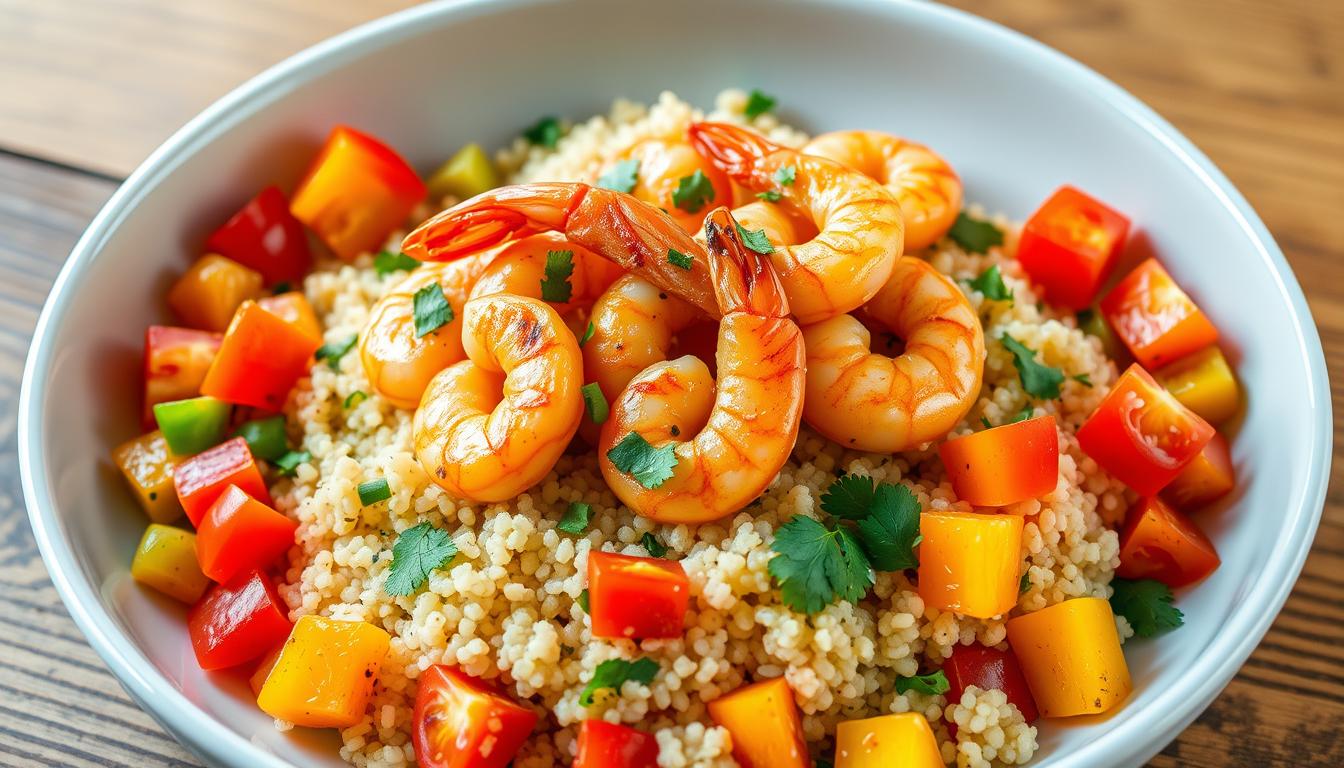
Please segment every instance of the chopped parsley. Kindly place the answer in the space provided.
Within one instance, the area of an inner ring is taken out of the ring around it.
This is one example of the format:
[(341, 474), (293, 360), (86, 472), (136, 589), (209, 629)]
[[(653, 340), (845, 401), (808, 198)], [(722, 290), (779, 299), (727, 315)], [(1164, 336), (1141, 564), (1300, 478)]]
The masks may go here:
[(904, 694), (911, 690), (928, 695), (940, 695), (947, 692), (950, 688), (950, 684), (943, 670), (939, 669), (929, 674), (906, 677), (898, 677), (895, 681), (895, 689), (898, 694)]
[(402, 531), (393, 547), (393, 557), (384, 587), (387, 594), (394, 596), (405, 596), (411, 594), (422, 586), (431, 572), (442, 567), (452, 560), (459, 550), (447, 532), (437, 528), (427, 521)]
[(778, 202), (782, 197), (782, 193), (777, 190), (768, 190), (761, 192), (755, 194), (756, 198), (769, 202)]
[(999, 266), (996, 264), (989, 267), (969, 283), (971, 288), (980, 292), (986, 299), (994, 301), (1002, 301), (1006, 300), (1011, 303), (1013, 299), (1013, 294), (1003, 281)]
[(367, 399), (368, 394), (361, 390), (357, 390), (350, 393), (343, 401), (343, 406), (345, 409), (349, 409), (357, 405)]
[(1174, 597), (1169, 587), (1161, 582), (1150, 579), (1133, 580), (1115, 579), (1110, 583), (1114, 591), (1109, 601), (1115, 613), (1126, 618), (1137, 636), (1146, 638), (1182, 626), (1184, 622), (1182, 612), (1173, 605)]
[(580, 607), (585, 613), (589, 613), (589, 589), (584, 589), (580, 594), (576, 601)]
[(672, 196), (673, 202), (676, 207), (688, 213), (697, 213), (715, 198), (715, 191), (710, 179), (698, 168), (691, 175), (680, 178)]
[(591, 505), (583, 502), (570, 502), (566, 511), (557, 525), (558, 529), (567, 533), (581, 536), (586, 532), (591, 512)]
[(753, 89), (750, 93), (746, 104), (744, 108), (744, 116), (748, 119), (753, 119), (772, 110), (777, 105), (777, 100), (757, 89)]
[(1025, 594), (1031, 587), (1030, 575), (1029, 571), (1023, 573), (1019, 582), (1019, 594)]
[(453, 321), (454, 313), (439, 283), (433, 282), (419, 289), (413, 296), (413, 312), (416, 338), (422, 337)]
[(367, 506), (389, 499), (392, 495), (387, 481), (384, 477), (359, 484), (357, 491), (361, 504)]
[(348, 338), (340, 341), (326, 343), (319, 347), (314, 354), (315, 359), (327, 362), (332, 369), (336, 369), (340, 361), (355, 345), (358, 339), (357, 335), (352, 335)]
[(601, 425), (607, 420), (609, 413), (609, 406), (599, 386), (595, 381), (581, 386), (581, 396), (590, 419), (596, 424)]
[(751, 250), (759, 254), (768, 255), (774, 253), (774, 248), (764, 230), (747, 230), (739, 224), (735, 223), (736, 230), (744, 245)]
[(795, 166), (790, 165), (788, 166), (783, 166), (777, 170), (773, 177), (775, 182), (781, 186), (790, 186), (794, 184), (796, 179), (796, 170)]
[(607, 452), (607, 457), (618, 470), (632, 476), (645, 488), (654, 489), (660, 486), (673, 475), (673, 470), (677, 462), (674, 446), (670, 443), (660, 448), (656, 448), (636, 432), (630, 432), (615, 446)]
[(1060, 397), (1060, 385), (1064, 379), (1064, 374), (1059, 369), (1035, 362), (1035, 351), (1017, 341), (1005, 332), (1000, 338), (1001, 343), (1014, 357), (1014, 365), (1018, 371), (1023, 388), (1029, 395), (1038, 399), (1053, 399)]
[(645, 532), (642, 536), (640, 542), (644, 549), (653, 557), (658, 558), (662, 558), (666, 556), (668, 548), (659, 541), (653, 533), (649, 532)]
[(278, 473), (282, 476), (291, 477), (295, 475), (297, 467), (301, 464), (309, 462), (313, 459), (311, 455), (308, 451), (289, 451), (276, 459), (273, 463)]
[(532, 144), (548, 148), (554, 148), (562, 134), (562, 129), (558, 118), (554, 116), (545, 116), (532, 126), (523, 131), (523, 136)]
[(684, 270), (690, 270), (693, 265), (693, 257), (689, 254), (683, 253), (674, 249), (669, 248), (667, 256), (668, 262)]
[(645, 656), (633, 661), (622, 659), (611, 659), (601, 662), (594, 671), (592, 679), (586, 684), (579, 698), (579, 704), (585, 708), (594, 705), (596, 692), (608, 689), (614, 691), (614, 695), (619, 695), (622, 685), (628, 681), (633, 681), (646, 685), (650, 684), (660, 668), (658, 662)]
[(578, 339), (578, 346), (581, 348), (592, 338), (595, 333), (595, 327), (594, 323), (590, 321), (582, 337)]
[(1034, 408), (1028, 404), (1019, 412), (1004, 423), (1009, 424), (1017, 423), (1028, 419), (1032, 417), (1034, 413)]
[(570, 279), (575, 267), (573, 261), (574, 252), (570, 250), (553, 250), (547, 252), (545, 268), (545, 275), (540, 284), (542, 301), (551, 302), (569, 302), (572, 296), (572, 287)]
[(632, 158), (618, 162), (611, 168), (601, 175), (597, 181), (595, 186), (623, 193), (629, 193), (633, 191), (636, 185), (639, 166), (639, 160)]
[(382, 251), (374, 257), (374, 267), (377, 274), (381, 277), (400, 271), (411, 271), (420, 266), (420, 262), (406, 254), (398, 252)]
[(1001, 245), (1004, 240), (1003, 232), (990, 222), (972, 218), (963, 211), (958, 214), (954, 223), (948, 232), (948, 236), (958, 245), (970, 253), (985, 253), (991, 246)]
[(1077, 374), (1070, 377), (1073, 380), (1080, 383), (1088, 388), (1092, 388), (1094, 386), (1088, 374)]

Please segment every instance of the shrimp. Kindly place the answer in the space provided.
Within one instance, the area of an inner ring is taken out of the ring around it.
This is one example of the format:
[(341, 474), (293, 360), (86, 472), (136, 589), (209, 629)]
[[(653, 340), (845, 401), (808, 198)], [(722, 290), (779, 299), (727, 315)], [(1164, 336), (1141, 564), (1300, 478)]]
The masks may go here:
[(961, 420), (979, 395), (986, 352), (982, 326), (968, 299), (952, 281), (920, 258), (905, 256), (898, 260), (890, 280), (862, 310), (867, 317), (904, 340), (904, 350), (894, 358), (870, 351), (870, 331), (853, 315), (843, 315), (802, 329), (807, 351), (807, 389), (803, 418), (820, 433), (846, 447), (866, 451), (889, 453), (913, 449), (946, 434)]
[(852, 168), (885, 186), (898, 199), (905, 223), (905, 247), (909, 250), (921, 249), (933, 244), (949, 230), (961, 209), (963, 190), (962, 181), (945, 160), (925, 146), (884, 132), (851, 130), (827, 133), (815, 138), (800, 150), (804, 153), (828, 158)]
[(701, 230), (706, 213), (717, 204), (723, 204), (732, 200), (732, 187), (725, 174), (704, 160), (689, 143), (651, 137), (635, 143), (619, 154), (608, 171), (623, 163), (634, 162), (635, 182), (629, 193), (638, 199), (663, 209), (686, 231), (693, 234)]
[(581, 359), (577, 342), (554, 309), (537, 299), (501, 294), (468, 300), (462, 311), (462, 342), (468, 359), (445, 368), (430, 381), (412, 423), (415, 455), (426, 472), (451, 495), (480, 502), (509, 500), (547, 476), (577, 431), (583, 408), (581, 393)]
[[(718, 387), (704, 363), (691, 355), (653, 365), (633, 378), (610, 407), (610, 416), (601, 429), (599, 461), (605, 479), (617, 496), (636, 513), (663, 523), (701, 523), (728, 515), (745, 507), (774, 479), (796, 442), (803, 402), (804, 351), (801, 333), (789, 315), (788, 300), (768, 260), (743, 245), (737, 225), (727, 210), (720, 208), (707, 216), (708, 263), (721, 312), (717, 351)], [(672, 446), (676, 462), (669, 478), (651, 489), (613, 464), (610, 451), (633, 433), (656, 447)]]
[(591, 317), (594, 332), (583, 348), (585, 376), (598, 384), (609, 403), (616, 398), (634, 376), (653, 364), (667, 360), (679, 333), (695, 324), (703, 315), (696, 307), (633, 275), (626, 275), (615, 282), (593, 305)]
[(877, 182), (832, 160), (815, 157), (773, 143), (746, 128), (724, 123), (702, 122), (690, 125), (689, 134), (698, 151), (737, 182), (756, 192), (777, 192), (783, 205), (807, 216), (819, 232), (814, 238), (798, 245), (777, 245), (771, 258), (799, 323), (806, 325), (849, 312), (863, 305), (883, 286), (903, 248), (903, 219), (898, 201)]

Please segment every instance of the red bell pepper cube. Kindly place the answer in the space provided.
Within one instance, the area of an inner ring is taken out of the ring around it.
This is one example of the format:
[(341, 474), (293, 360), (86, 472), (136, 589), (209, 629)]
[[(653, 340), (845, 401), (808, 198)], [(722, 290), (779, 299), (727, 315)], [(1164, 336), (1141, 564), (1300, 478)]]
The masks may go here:
[(190, 399), (198, 396), (206, 373), (218, 350), (223, 336), (217, 333), (169, 326), (151, 326), (146, 330), (144, 354), (144, 407), (141, 421), (147, 430), (155, 427), (153, 406), (159, 403)]
[(309, 270), (312, 262), (306, 233), (301, 223), (291, 213), (288, 201), (277, 186), (268, 186), (208, 238), (206, 242), (207, 251), (217, 253), (260, 272), (267, 284), (282, 282), (296, 282), (303, 279)]
[(1156, 497), (1140, 499), (1129, 511), (1120, 538), (1120, 563), (1115, 573), (1118, 577), (1130, 579), (1156, 579), (1175, 589), (1202, 580), (1220, 566), (1220, 559), (1212, 543), (1194, 522)]
[(197, 527), (196, 549), (198, 562), (203, 573), (218, 582), (226, 582), (241, 571), (267, 567), (293, 545), (297, 522), (254, 499), (236, 485), (229, 485), (210, 507)]
[(626, 726), (597, 719), (588, 719), (581, 722), (577, 742), (577, 750), (573, 768), (656, 768), (659, 751), (656, 739), (652, 734)]
[[(983, 690), (998, 689), (1005, 693), (1010, 703), (1015, 705), (1029, 724), (1038, 719), (1039, 715), (1035, 702), (1019, 664), (1012, 650), (999, 650), (978, 644), (968, 645), (957, 645), (944, 663), (943, 670), (949, 684), (949, 689), (946, 695), (948, 703), (955, 703), (960, 700), (966, 688), (973, 685)], [(955, 724), (951, 724), (952, 731), (955, 736)]]
[(1214, 344), (1219, 336), (1217, 330), (1201, 310), (1155, 259), (1147, 259), (1124, 278), (1100, 301), (1100, 308), (1105, 318), (1139, 363), (1151, 369), (1168, 364), (1186, 355)]
[(630, 556), (606, 552), (595, 551), (589, 553), (587, 569), (592, 636), (606, 638), (669, 638), (682, 636), (684, 619), (689, 597), (689, 579), (680, 563), (656, 558)]
[(172, 474), (179, 501), (194, 526), (199, 526), (207, 511), (230, 485), (236, 486), (248, 495), (268, 505), (272, 503), (268, 491), (245, 439), (236, 437), (179, 463)]
[(1128, 218), (1072, 186), (1062, 186), (1026, 222), (1020, 237), (1017, 258), (1033, 280), (1041, 286), (1048, 301), (1066, 306), (1076, 311), (1088, 307), (1113, 270), (1131, 224)]
[(188, 613), (188, 629), (194, 651), (201, 669), (216, 670), (236, 666), (263, 656), (284, 642), (292, 629), (285, 605), (280, 599), (269, 577), (255, 569), (239, 575), (229, 582), (214, 586)]
[(312, 336), (254, 302), (248, 301), (240, 307), (229, 326), (218, 352), (201, 385), (201, 392), (227, 402), (251, 406), (272, 411), (280, 411), (297, 380), (308, 373), (312, 356), (321, 345), (321, 339)]

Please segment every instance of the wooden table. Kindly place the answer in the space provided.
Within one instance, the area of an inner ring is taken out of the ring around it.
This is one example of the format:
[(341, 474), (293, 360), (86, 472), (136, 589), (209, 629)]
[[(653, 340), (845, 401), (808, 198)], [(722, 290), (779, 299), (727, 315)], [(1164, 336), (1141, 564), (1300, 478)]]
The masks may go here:
[[(233, 85), (290, 53), (351, 25), (410, 4), (401, 0), (326, 2), (297, 0), (0, 0), (0, 310), (0, 766), (193, 766), (197, 763), (128, 699), (71, 622), (52, 587), (28, 529), (15, 462), (15, 416), (20, 372), (38, 309), (75, 238), (120, 181), (170, 132)], [(1150, 103), (1202, 147), (1248, 197), (1282, 245), (1307, 293), (1331, 365), (1337, 456), (1344, 454), (1344, 174), (1344, 1), (1324, 0), (956, 0), (956, 4), (1019, 29), (1084, 61)], [(1300, 581), (1267, 637), (1212, 708), (1152, 763), (1157, 766), (1344, 766), (1344, 462), (1336, 462), (1321, 529)]]

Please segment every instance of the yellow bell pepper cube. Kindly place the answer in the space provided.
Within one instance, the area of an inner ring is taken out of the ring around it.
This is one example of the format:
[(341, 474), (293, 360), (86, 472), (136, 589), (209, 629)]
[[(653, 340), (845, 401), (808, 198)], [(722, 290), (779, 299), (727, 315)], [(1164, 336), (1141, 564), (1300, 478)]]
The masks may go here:
[(1008, 639), (1022, 669), (1040, 714), (1045, 717), (1065, 717), (1106, 712), (1124, 700), (1131, 691), (1131, 679), (1121, 647), (1112, 610), (1107, 600), (1093, 597), (1071, 599), (1009, 620), (1006, 624)]
[(210, 254), (198, 260), (170, 289), (167, 297), (170, 308), (188, 326), (204, 330), (222, 332), (227, 329), (234, 313), (244, 301), (258, 297), (262, 292), (263, 278), (260, 273), (222, 256)]
[(715, 723), (729, 731), (732, 739), (734, 757), (743, 768), (808, 768), (811, 762), (802, 731), (800, 716), (791, 690), (786, 680), (780, 677), (745, 686), (708, 703), (708, 711)]
[(167, 442), (161, 432), (154, 431), (120, 444), (113, 452), (113, 460), (123, 474), (140, 504), (151, 521), (164, 524), (171, 523), (181, 517), (183, 511), (176, 495), (173, 480), (173, 469), (180, 460), (172, 454)]
[(435, 199), (451, 195), (461, 199), (469, 198), (498, 186), (500, 182), (497, 171), (489, 157), (479, 144), (471, 143), (463, 147), (431, 175), (426, 183), (430, 193)]
[(350, 727), (359, 721), (364, 713), (382, 663), (389, 649), (390, 637), (383, 629), (362, 621), (347, 621), (309, 615), (298, 620), (265, 681), (258, 697), (258, 707), (273, 717), (305, 727)]
[(274, 668), (284, 647), (283, 644), (265, 655), (249, 677), (249, 686), (255, 698), (259, 696), (270, 673)]
[(1019, 591), (1023, 518), (1009, 514), (987, 514), (937, 511), (922, 513), (920, 525), (922, 540), (919, 546), (918, 592), (925, 603), (944, 611), (951, 611), (978, 618), (989, 618), (1007, 613), (1016, 605)]
[(303, 293), (296, 290), (259, 299), (257, 303), (263, 308), (289, 323), (302, 332), (319, 340), (323, 338), (322, 328), (312, 307)]
[(155, 523), (147, 528), (134, 555), (131, 567), (131, 575), (137, 581), (188, 605), (194, 604), (200, 599), (210, 582), (200, 569), (196, 555), (196, 537), (194, 533), (179, 528)]
[(834, 768), (888, 768), (895, 765), (904, 768), (945, 768), (937, 740), (926, 718), (919, 713), (909, 712), (842, 722), (837, 726)]
[(1215, 344), (1164, 366), (1155, 372), (1155, 377), (1176, 399), (1212, 424), (1219, 424), (1234, 416), (1240, 405), (1239, 386), (1231, 369), (1220, 349)]

